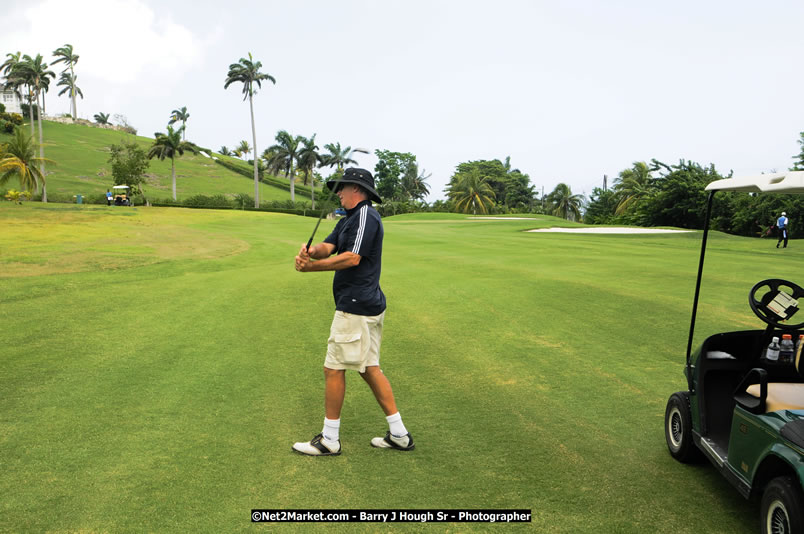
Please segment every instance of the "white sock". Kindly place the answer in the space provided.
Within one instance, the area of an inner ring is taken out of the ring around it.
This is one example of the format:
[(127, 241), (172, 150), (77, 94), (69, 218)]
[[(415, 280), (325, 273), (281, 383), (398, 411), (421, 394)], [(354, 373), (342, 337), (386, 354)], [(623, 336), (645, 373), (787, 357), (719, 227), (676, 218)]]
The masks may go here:
[(322, 431), (323, 437), (329, 441), (339, 441), (339, 435), (340, 419), (330, 420), (325, 417), (324, 422), (324, 426)]
[(403, 437), (408, 433), (402, 421), (401, 414), (398, 412), (392, 415), (385, 417), (389, 424), (391, 434), (397, 437)]

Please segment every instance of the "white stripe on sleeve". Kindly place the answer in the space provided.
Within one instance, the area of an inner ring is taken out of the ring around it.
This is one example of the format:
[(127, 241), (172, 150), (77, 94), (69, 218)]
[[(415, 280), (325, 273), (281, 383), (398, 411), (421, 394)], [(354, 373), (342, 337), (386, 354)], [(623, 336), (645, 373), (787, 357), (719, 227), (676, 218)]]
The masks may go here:
[(356, 237), (354, 246), (352, 250), (353, 254), (359, 254), (361, 244), (364, 233), (367, 214), (367, 205), (365, 205), (360, 209), (359, 220), (359, 225)]

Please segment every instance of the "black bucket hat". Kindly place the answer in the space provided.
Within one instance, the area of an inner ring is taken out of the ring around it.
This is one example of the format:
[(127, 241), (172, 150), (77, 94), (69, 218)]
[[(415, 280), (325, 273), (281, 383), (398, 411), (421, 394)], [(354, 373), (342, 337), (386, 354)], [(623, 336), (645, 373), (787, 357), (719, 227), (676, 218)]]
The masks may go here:
[(343, 177), (339, 180), (329, 180), (326, 184), (328, 188), (332, 191), (336, 184), (343, 184), (350, 183), (359, 185), (366, 190), (371, 200), (377, 203), (382, 203), (382, 199), (375, 189), (374, 183), (374, 179), (371, 173), (367, 170), (359, 168), (349, 168), (344, 171)]

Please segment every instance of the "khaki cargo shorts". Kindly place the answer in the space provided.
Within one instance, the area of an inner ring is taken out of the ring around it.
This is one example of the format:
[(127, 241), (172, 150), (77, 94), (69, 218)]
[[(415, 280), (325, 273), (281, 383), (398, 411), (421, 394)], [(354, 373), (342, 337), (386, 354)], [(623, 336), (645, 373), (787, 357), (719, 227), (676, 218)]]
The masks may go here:
[(376, 316), (363, 316), (340, 311), (336, 311), (331, 327), (324, 367), (337, 370), (352, 369), (364, 373), (367, 366), (378, 366), (384, 316), (385, 312)]

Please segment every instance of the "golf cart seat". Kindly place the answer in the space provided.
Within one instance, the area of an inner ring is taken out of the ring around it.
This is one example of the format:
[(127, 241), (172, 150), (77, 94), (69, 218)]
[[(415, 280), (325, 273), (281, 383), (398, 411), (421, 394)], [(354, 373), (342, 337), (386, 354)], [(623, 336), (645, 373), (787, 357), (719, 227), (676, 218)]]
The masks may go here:
[[(754, 369), (746, 377), (745, 381), (752, 382), (749, 386), (745, 388), (745, 393), (756, 399), (756, 403), (749, 403), (760, 412), (762, 407), (762, 394), (763, 384), (766, 385), (766, 395), (764, 405), (764, 413), (786, 410), (804, 410), (804, 383), (792, 382), (768, 382), (768, 375), (766, 371), (759, 369)], [(804, 358), (797, 358), (794, 365), (799, 377), (804, 375)], [(755, 383), (758, 379), (760, 383)]]
[[(765, 413), (783, 410), (804, 410), (804, 383), (767, 383), (767, 393), (765, 405)], [(760, 398), (761, 390), (760, 384), (753, 384), (746, 389), (747, 393), (758, 399)]]

